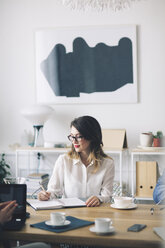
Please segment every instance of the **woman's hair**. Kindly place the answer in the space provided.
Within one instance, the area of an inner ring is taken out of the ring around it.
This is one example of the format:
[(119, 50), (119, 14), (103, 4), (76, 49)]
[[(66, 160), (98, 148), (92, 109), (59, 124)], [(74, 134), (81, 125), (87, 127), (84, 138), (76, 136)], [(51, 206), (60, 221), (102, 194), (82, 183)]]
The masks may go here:
[[(85, 139), (90, 141), (90, 153), (88, 157), (88, 160), (89, 164), (92, 160), (94, 162), (95, 168), (95, 173), (102, 158), (109, 157), (104, 153), (102, 148), (103, 144), (102, 139), (102, 135), (101, 128), (99, 123), (94, 117), (88, 116), (81, 116), (83, 117), (76, 118), (71, 122), (70, 127), (75, 127), (83, 137)], [(69, 157), (74, 158), (80, 158), (80, 157), (79, 153), (75, 151), (73, 144), (72, 143), (72, 148), (70, 152), (68, 153)]]

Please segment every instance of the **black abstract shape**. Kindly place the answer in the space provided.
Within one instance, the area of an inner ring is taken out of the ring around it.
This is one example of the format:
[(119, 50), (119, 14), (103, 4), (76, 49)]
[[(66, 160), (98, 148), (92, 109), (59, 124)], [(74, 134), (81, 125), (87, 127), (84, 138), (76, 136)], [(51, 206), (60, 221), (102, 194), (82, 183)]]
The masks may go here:
[(66, 53), (65, 46), (61, 44), (57, 44), (45, 60), (41, 62), (41, 69), (44, 75), (53, 91), (56, 96), (79, 97), (79, 93), (107, 92), (111, 92), (116, 90), (127, 84), (133, 84), (133, 68), (132, 47), (132, 43), (130, 39), (125, 37), (120, 40), (118, 46), (108, 46), (103, 43), (99, 43), (94, 47), (89, 47), (83, 38), (76, 38), (73, 43), (73, 52)]

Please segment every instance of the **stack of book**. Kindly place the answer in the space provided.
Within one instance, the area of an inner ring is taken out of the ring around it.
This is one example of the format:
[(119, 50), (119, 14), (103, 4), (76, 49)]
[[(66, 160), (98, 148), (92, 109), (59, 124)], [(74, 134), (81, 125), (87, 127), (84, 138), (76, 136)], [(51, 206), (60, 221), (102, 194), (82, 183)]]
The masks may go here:
[(48, 174), (40, 173), (32, 173), (31, 175), (30, 173), (26, 179), (27, 191), (27, 198), (37, 198), (37, 194), (42, 190), (41, 186), (42, 184), (42, 186), (45, 190), (47, 189), (47, 185), (49, 180), (49, 176)]

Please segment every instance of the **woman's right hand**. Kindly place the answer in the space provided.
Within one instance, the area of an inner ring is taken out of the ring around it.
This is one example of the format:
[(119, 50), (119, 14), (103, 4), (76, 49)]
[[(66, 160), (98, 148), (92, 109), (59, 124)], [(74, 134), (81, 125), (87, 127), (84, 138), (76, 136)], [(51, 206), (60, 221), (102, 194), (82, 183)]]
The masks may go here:
[(42, 201), (46, 201), (50, 199), (50, 197), (51, 193), (49, 192), (44, 191), (40, 191), (38, 195), (38, 199)]

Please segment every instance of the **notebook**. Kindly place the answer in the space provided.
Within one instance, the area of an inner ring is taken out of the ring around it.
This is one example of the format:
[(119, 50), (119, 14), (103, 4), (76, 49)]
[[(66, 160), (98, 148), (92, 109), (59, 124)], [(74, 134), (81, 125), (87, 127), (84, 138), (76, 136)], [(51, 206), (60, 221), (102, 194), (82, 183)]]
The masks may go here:
[(6, 230), (19, 230), (24, 226), (26, 219), (26, 184), (1, 184), (0, 187), (0, 202), (3, 202), (12, 200), (16, 200), (16, 201), (18, 205), (15, 210), (13, 214), (12, 219), (8, 222), (4, 224), (3, 229)]
[(46, 201), (42, 201), (35, 199), (28, 199), (28, 204), (36, 210), (42, 210), (51, 209), (55, 209), (69, 207), (84, 207), (86, 206), (85, 202), (77, 198), (63, 198), (59, 199), (53, 199)]

